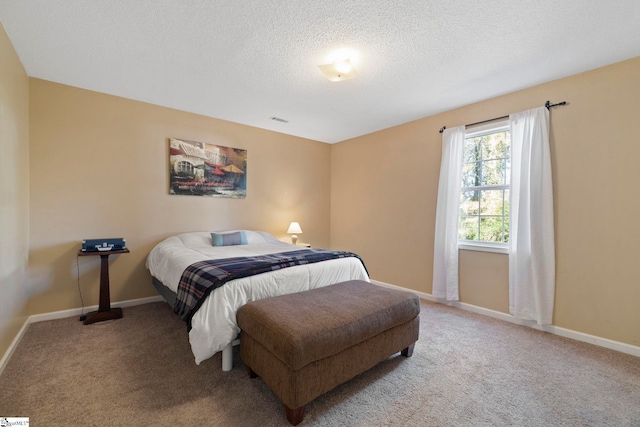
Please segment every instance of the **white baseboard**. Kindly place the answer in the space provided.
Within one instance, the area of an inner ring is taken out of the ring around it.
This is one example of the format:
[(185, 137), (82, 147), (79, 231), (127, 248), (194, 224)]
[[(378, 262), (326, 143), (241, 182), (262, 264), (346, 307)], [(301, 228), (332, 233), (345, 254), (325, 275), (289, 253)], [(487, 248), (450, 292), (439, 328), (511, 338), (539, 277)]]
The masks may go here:
[(490, 317), (542, 331), (583, 342), (592, 344), (617, 351), (635, 356), (640, 358), (640, 347), (584, 333), (552, 325), (540, 326), (534, 321), (520, 319), (516, 318), (509, 314), (477, 306), (462, 302), (448, 301), (437, 298), (430, 294), (416, 291), (379, 281), (371, 280), (372, 283), (386, 287), (410, 291), (422, 298), (430, 301), (440, 303)]
[[(40, 314), (30, 316), (27, 322), (29, 323), (33, 323), (70, 317), (79, 316), (98, 309), (97, 305), (82, 308), (78, 308)], [(123, 308), (133, 306), (140, 305), (148, 303), (164, 301), (161, 296), (156, 296), (143, 298), (112, 303), (111, 307), (119, 307)]]
[(7, 350), (3, 356), (0, 360), (0, 377), (6, 365), (10, 359), (18, 345), (24, 335), (29, 324), (29, 317), (22, 326)]
[[(59, 311), (34, 315), (29, 316), (5, 353), (0, 360), (0, 376), (5, 367), (24, 335), (27, 329), (30, 324), (44, 321), (79, 316), (82, 314), (97, 310), (99, 306), (92, 306)], [(112, 303), (111, 307), (119, 307), (123, 308), (155, 302), (161, 302), (165, 300), (159, 295), (157, 296), (143, 298)]]

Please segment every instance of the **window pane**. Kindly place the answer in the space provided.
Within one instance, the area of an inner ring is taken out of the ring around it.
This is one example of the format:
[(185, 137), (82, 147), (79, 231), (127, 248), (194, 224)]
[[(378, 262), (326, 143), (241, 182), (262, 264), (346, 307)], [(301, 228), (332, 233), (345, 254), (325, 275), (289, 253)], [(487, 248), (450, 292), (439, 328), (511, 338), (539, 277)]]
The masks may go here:
[(502, 217), (480, 217), (480, 240), (484, 241), (502, 243)]
[(480, 185), (480, 179), (479, 172), (480, 163), (464, 163), (462, 169), (462, 187), (471, 187)]
[[(509, 191), (511, 167), (510, 160), (511, 149), (510, 144), (510, 133), (507, 129), (493, 133), (465, 139), (462, 168), (459, 229), (459, 239), (464, 240), (498, 243), (508, 243), (509, 235)], [(503, 187), (497, 190), (496, 186)], [(474, 189), (479, 187), (484, 189)]]
[(482, 158), (486, 160), (508, 157), (509, 144), (509, 140), (508, 136), (509, 132), (505, 131), (484, 136), (483, 138), (482, 151)]
[(465, 140), (463, 158), (463, 162), (474, 162), (480, 160), (480, 138), (469, 138)]
[(493, 160), (491, 161), (482, 162), (482, 174), (481, 185), (503, 185), (505, 182), (506, 160)]
[(479, 211), (479, 191), (467, 191), (461, 193), (460, 211), (460, 215), (466, 216), (467, 215), (478, 215)]
[(510, 212), (510, 194), (509, 189), (505, 189), (507, 190), (504, 190), (504, 214), (508, 219)]
[(504, 243), (508, 243), (509, 241), (509, 217), (508, 215), (505, 215), (504, 220)]
[(479, 193), (481, 193), (481, 200), (480, 204), (481, 208), (480, 214), (485, 215), (494, 215), (503, 216), (503, 196), (504, 190), (484, 190)]
[(460, 215), (459, 232), (459, 239), (466, 240), (478, 240), (478, 218), (479, 217), (475, 216), (468, 217)]

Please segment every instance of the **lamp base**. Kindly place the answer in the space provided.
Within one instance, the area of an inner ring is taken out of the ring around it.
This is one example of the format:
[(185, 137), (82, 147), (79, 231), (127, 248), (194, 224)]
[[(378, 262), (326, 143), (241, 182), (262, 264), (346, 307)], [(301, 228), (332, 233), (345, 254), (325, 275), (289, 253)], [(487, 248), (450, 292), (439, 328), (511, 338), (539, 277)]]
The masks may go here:
[(298, 237), (296, 234), (292, 234), (291, 237), (292, 244), (296, 245), (295, 244), (297, 243)]

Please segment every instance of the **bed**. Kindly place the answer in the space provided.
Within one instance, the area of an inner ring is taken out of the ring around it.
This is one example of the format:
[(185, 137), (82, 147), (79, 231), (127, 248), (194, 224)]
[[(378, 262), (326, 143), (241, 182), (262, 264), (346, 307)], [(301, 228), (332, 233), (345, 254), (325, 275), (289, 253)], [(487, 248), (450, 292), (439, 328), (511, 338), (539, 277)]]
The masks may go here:
[[(231, 280), (211, 291), (189, 320), (189, 342), (197, 365), (222, 350), (222, 370), (229, 371), (232, 365), (232, 345), (239, 343), (237, 337), (240, 331), (236, 321), (236, 313), (239, 307), (251, 301), (308, 290), (350, 280), (369, 280), (366, 268), (357, 255), (289, 267)], [(279, 256), (283, 253), (305, 253), (299, 251), (320, 251), (316, 249), (308, 249), (280, 241), (266, 232), (247, 230), (233, 230), (213, 234), (209, 232), (193, 232), (181, 234), (167, 238), (154, 247), (147, 258), (146, 265), (152, 276), (153, 285), (173, 308), (185, 270), (203, 261), (247, 257), (258, 257)], [(243, 240), (240, 244), (214, 246), (212, 239), (242, 232)]]

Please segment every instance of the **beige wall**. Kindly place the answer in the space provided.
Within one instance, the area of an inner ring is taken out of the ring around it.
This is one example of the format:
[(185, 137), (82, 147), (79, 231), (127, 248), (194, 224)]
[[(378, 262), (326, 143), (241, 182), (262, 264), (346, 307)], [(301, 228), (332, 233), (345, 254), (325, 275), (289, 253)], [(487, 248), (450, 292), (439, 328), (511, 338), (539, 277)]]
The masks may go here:
[(28, 110), (28, 77), (7, 36), (4, 28), (0, 24), (0, 360), (27, 318), (27, 280), (29, 193), (29, 170), (28, 145), (29, 133)]
[[(479, 103), (340, 143), (332, 147), (331, 218), (331, 245), (336, 248), (346, 248), (362, 255), (374, 279), (431, 294), (434, 227), (441, 146), (440, 126), (452, 127), (541, 106), (547, 99), (553, 102), (566, 101), (570, 104), (551, 111), (551, 145), (554, 179), (557, 279), (554, 325), (638, 346), (640, 342), (640, 279), (637, 243), (640, 239), (637, 217), (640, 207), (637, 187), (640, 176), (640, 57)], [(507, 255), (460, 251), (460, 291), (461, 301), (508, 313), (508, 262)]]
[[(30, 261), (31, 291), (30, 310), (32, 314), (80, 307), (77, 285), (76, 256), (82, 238), (125, 237), (131, 254), (110, 257), (111, 300), (119, 301), (156, 295), (144, 264), (147, 255), (154, 245), (167, 236), (186, 231), (209, 231), (239, 228), (265, 230), (278, 237), (287, 238), (286, 230), (290, 221), (299, 221), (304, 232), (300, 239), (318, 246), (329, 246), (330, 177), (330, 145), (188, 113), (35, 79), (30, 79), (30, 140), (31, 218)], [(169, 136), (248, 150), (247, 199), (234, 199), (168, 195), (168, 140)], [(79, 262), (81, 287), (85, 305), (98, 304), (100, 257), (80, 257)]]

